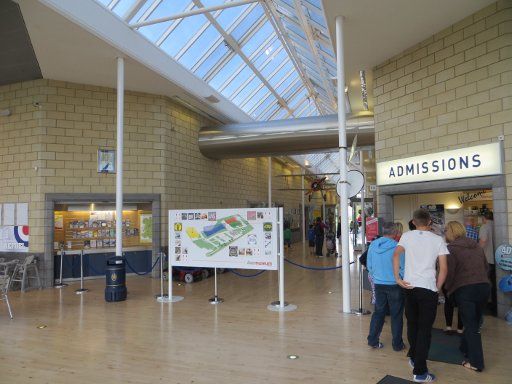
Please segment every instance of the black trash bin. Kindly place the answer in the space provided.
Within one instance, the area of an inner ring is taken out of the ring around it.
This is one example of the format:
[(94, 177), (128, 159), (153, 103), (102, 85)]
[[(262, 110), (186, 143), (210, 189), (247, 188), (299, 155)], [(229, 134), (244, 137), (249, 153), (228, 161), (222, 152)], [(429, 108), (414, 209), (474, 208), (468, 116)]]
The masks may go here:
[(106, 277), (105, 300), (108, 302), (113, 302), (122, 301), (126, 300), (127, 296), (126, 279), (126, 272), (125, 261), (123, 257), (116, 256), (111, 258), (107, 259), (106, 272)]

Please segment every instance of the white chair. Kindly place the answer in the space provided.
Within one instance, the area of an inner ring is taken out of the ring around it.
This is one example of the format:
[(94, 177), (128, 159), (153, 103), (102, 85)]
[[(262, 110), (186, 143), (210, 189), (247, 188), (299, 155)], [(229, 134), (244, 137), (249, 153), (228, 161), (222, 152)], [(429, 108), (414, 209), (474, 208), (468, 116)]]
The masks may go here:
[(7, 276), (3, 275), (1, 276), (0, 277), (0, 300), (2, 300), (6, 301), (7, 306), (10, 318), (13, 319), (13, 315), (9, 301), (8, 297), (8, 293), (10, 284), (10, 276)]
[[(42, 287), (37, 266), (37, 261), (33, 255), (30, 256), (27, 256), (23, 262), (18, 264), (15, 269), (13, 275), (12, 279), (12, 283), (17, 282), (21, 282), (21, 291), (24, 293), (26, 286), (30, 285), (29, 283), (30, 279), (36, 279), (40, 290)], [(29, 273), (31, 269), (35, 274), (35, 276), (31, 276)]]

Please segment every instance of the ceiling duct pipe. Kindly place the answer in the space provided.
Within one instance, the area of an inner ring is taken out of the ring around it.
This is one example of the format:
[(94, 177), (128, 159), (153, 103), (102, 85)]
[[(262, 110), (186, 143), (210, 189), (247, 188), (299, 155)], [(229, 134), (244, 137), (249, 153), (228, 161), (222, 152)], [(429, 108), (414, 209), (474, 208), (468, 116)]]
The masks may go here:
[[(199, 149), (204, 156), (214, 159), (243, 158), (303, 154), (329, 151), (338, 148), (338, 115), (323, 116), (238, 124), (232, 124), (216, 127), (206, 127), (200, 129), (198, 139)], [(374, 121), (372, 116), (366, 116), (347, 119), (347, 143), (351, 143), (356, 134), (358, 135), (358, 147), (374, 146)]]

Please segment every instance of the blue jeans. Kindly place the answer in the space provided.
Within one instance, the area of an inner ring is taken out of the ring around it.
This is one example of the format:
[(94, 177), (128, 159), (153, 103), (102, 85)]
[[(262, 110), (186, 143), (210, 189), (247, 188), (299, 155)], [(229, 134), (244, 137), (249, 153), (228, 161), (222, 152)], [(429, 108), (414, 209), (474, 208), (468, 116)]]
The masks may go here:
[(384, 323), (387, 307), (389, 306), (391, 319), (392, 345), (395, 350), (401, 350), (404, 344), (402, 339), (403, 325), (404, 297), (403, 291), (401, 287), (397, 285), (389, 285), (375, 284), (375, 294), (376, 296), (375, 309), (371, 319), (369, 335), (367, 339), (370, 346), (375, 346), (379, 343), (379, 339)]

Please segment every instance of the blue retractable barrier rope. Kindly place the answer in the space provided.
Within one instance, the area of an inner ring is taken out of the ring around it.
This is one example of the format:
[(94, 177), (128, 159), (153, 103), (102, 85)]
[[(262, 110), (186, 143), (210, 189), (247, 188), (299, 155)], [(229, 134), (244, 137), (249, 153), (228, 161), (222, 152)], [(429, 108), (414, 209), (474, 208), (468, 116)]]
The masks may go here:
[(159, 261), (160, 259), (160, 255), (155, 261), (153, 265), (149, 271), (145, 272), (138, 272), (131, 266), (126, 257), (125, 258), (126, 263), (129, 269), (136, 274), (140, 276), (146, 275), (153, 271), (153, 270)]
[[(332, 267), (313, 267), (302, 265), (285, 258), (284, 260), (289, 263), (297, 267), (302, 268), (307, 270), (322, 271), (333, 270), (340, 269), (342, 268), (341, 264), (340, 266)], [(353, 262), (349, 263), (351, 264), (355, 263)]]
[(254, 274), (249, 275), (241, 274), (233, 270), (230, 270), (228, 271), (239, 277), (246, 278), (250, 278), (257, 277), (267, 271), (265, 270), (263, 270), (258, 272)]

